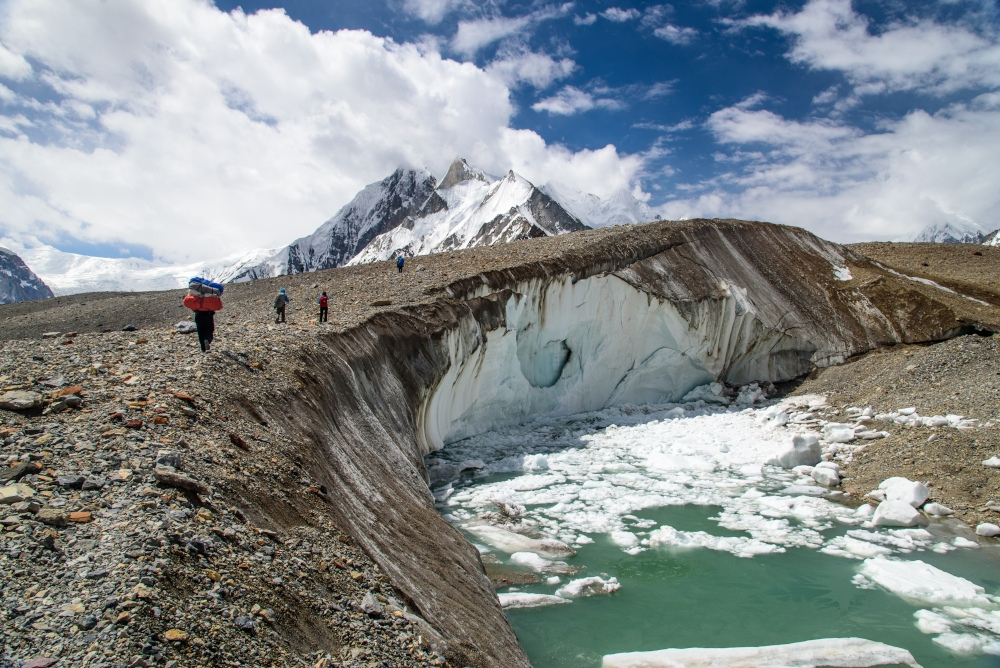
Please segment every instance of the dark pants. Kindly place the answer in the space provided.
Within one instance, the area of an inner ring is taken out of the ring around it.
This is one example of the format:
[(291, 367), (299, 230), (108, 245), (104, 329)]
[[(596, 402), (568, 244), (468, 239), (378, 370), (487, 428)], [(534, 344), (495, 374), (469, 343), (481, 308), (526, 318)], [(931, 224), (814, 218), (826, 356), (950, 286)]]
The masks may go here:
[(202, 351), (205, 352), (213, 339), (214, 331), (214, 313), (211, 311), (195, 311), (194, 320), (196, 325), (198, 336)]
[(319, 321), (324, 322), (328, 321), (328, 307), (320, 307), (320, 312)]
[(276, 308), (276, 317), (275, 322), (285, 322), (285, 307), (286, 306), (282, 305)]
[(398, 271), (398, 273), (402, 273), (403, 271), (403, 265), (397, 265)]

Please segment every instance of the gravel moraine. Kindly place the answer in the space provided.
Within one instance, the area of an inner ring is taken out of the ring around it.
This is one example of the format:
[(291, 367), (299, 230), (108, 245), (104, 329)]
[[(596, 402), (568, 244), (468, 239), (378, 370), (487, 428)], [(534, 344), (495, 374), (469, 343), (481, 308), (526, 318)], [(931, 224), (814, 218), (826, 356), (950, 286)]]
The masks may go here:
[[(50, 665), (45, 659), (59, 659), (59, 666), (285, 666), (412, 666), (445, 665), (424, 643), (420, 624), (369, 558), (327, 518), (323, 490), (313, 485), (292, 444), (242, 412), (226, 386), (238, 381), (241, 396), (251, 400), (262, 392), (281, 391), (289, 376), (270, 371), (281, 356), (258, 345), (264, 337), (276, 350), (301, 334), (298, 328), (261, 325), (226, 327), (211, 354), (200, 355), (194, 338), (163, 329), (124, 333), (87, 334), (5, 342), (0, 360), (0, 390), (36, 392), (46, 404), (26, 413), (0, 411), (4, 497), (0, 510), (1, 666)], [(259, 519), (263, 503), (289, 519), (285, 526)]]

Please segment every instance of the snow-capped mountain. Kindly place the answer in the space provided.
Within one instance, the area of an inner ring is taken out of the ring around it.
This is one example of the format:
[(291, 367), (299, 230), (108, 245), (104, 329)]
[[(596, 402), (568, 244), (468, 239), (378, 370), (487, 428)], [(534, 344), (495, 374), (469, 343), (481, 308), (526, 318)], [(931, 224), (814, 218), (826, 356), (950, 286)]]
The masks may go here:
[(966, 218), (955, 217), (951, 220), (930, 225), (916, 233), (898, 238), (896, 241), (909, 242), (956, 243), (968, 243), (977, 244), (982, 243), (988, 232), (976, 222)]
[(500, 178), (474, 168), (465, 161), (457, 158), (439, 183), (427, 170), (400, 169), (382, 181), (368, 186), (311, 235), (298, 240), (261, 264), (244, 272), (234, 280), (245, 280), (390, 259), (399, 255), (410, 256), (507, 242), (528, 237), (553, 235), (600, 226), (657, 219), (651, 208), (624, 191), (604, 200), (551, 182), (540, 189), (513, 171)]
[(46, 298), (55, 296), (52, 291), (25, 263), (17, 254), (0, 246), (0, 304), (12, 303)]
[(434, 192), (435, 180), (426, 170), (418, 171), (400, 168), (387, 178), (367, 186), (311, 235), (299, 239), (255, 266), (247, 268), (230, 280), (242, 281), (288, 274), (301, 273), (342, 266), (379, 235), (399, 225), (415, 214)]
[(153, 262), (138, 258), (103, 258), (64, 252), (49, 246), (20, 250), (26, 263), (59, 295), (98, 291), (114, 291), (125, 292), (175, 289), (185, 287), (192, 276), (200, 276), (219, 282), (228, 282), (244, 271), (274, 254), (274, 249), (261, 249), (232, 255), (212, 261), (175, 265)]
[(998, 229), (986, 235), (983, 239), (981, 243), (982, 245), (995, 246), (1000, 246), (1000, 229)]

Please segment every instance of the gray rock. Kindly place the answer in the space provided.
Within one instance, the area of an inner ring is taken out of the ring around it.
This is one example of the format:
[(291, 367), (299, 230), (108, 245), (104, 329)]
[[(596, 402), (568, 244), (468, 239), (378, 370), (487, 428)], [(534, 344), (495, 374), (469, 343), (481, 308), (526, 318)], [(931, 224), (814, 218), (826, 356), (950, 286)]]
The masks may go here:
[(97, 626), (98, 621), (95, 616), (91, 615), (86, 615), (79, 620), (77, 624), (81, 629), (85, 630), (89, 630)]
[(48, 387), (57, 388), (67, 385), (66, 377), (60, 376), (55, 376), (53, 377), (41, 382), (40, 384)]
[(365, 595), (361, 603), (361, 611), (373, 617), (381, 617), (384, 613), (384, 607), (372, 593), (368, 591)]
[(185, 334), (195, 333), (197, 330), (195, 323), (191, 321), (182, 321), (175, 324), (175, 329), (178, 333)]
[(13, 504), (28, 500), (36, 493), (32, 488), (24, 484), (18, 483), (0, 488), (0, 504)]
[(178, 470), (181, 468), (180, 461), (180, 453), (176, 451), (161, 449), (163, 450), (158, 450), (155, 465), (158, 467), (170, 467)]
[(85, 481), (85, 477), (78, 475), (64, 475), (56, 478), (56, 483), (61, 487), (72, 489), (81, 489)]
[(240, 615), (234, 621), (234, 626), (238, 629), (252, 635), (256, 634), (257, 626), (256, 622), (252, 618)]
[(42, 396), (35, 392), (19, 390), (12, 390), (0, 395), (0, 409), (4, 409), (14, 411), (24, 411), (36, 408), (42, 404)]
[(11, 481), (16, 482), (26, 475), (38, 473), (42, 467), (35, 462), (25, 462), (1, 472), (0, 473), (0, 482), (6, 482)]
[(206, 495), (210, 493), (210, 488), (206, 484), (182, 474), (171, 468), (162, 466), (154, 469), (154, 478), (162, 484), (172, 487), (195, 492), (199, 494)]
[(88, 477), (83, 483), (81, 487), (82, 492), (83, 491), (101, 490), (105, 485), (106, 481), (97, 477)]

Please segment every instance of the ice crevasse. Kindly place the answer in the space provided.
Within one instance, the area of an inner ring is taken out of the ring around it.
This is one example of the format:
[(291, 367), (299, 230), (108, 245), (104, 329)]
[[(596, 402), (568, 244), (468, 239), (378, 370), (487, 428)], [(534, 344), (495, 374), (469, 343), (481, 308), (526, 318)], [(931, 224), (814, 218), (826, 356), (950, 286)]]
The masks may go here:
[(529, 280), (494, 298), (504, 299), (504, 325), (485, 332), (473, 317), (446, 335), (449, 369), (420, 406), (418, 439), (424, 454), (468, 436), (521, 422), (538, 415), (569, 415), (617, 405), (675, 402), (697, 386), (719, 380), (735, 384), (786, 380), (808, 372), (816, 345), (763, 324), (743, 288), (720, 281), (716, 298), (676, 303), (641, 290), (612, 273), (576, 280), (570, 276)]

